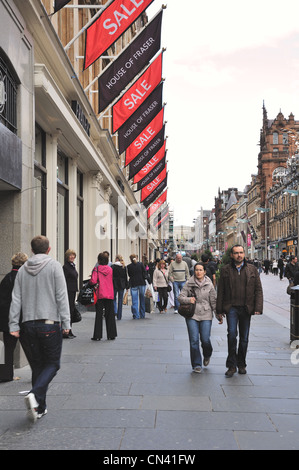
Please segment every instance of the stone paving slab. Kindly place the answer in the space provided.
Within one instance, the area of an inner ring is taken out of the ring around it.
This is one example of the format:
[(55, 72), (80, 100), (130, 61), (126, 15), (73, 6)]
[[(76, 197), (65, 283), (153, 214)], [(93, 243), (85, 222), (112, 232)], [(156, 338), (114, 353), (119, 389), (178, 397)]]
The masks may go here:
[(230, 380), (224, 376), (227, 351), (226, 324), (220, 325), (214, 319), (212, 329), (213, 355), (209, 366), (199, 374), (191, 372), (188, 336), (184, 319), (170, 311), (163, 315), (158, 313), (148, 314), (146, 320), (132, 320), (129, 306), (124, 308), (123, 320), (117, 322), (118, 336), (115, 341), (107, 341), (105, 333), (102, 341), (93, 343), (90, 339), (93, 330), (94, 312), (85, 312), (81, 323), (74, 325), (75, 340), (64, 340), (61, 369), (49, 387), (48, 396), (48, 414), (34, 425), (27, 421), (23, 397), (19, 392), (30, 389), (31, 372), (28, 366), (15, 371), (21, 380), (0, 384), (0, 450), (44, 449), (49, 450), (101, 450), (105, 451), (152, 450), (194, 450), (299, 449), (298, 431), (299, 397), (299, 365), (292, 363), (291, 356), (294, 351), (290, 348), (289, 307), (290, 298), (285, 292), (287, 283), (272, 276), (261, 275), (265, 299), (265, 310), (262, 316), (252, 318), (248, 357), (248, 373), (244, 375), (235, 374)]

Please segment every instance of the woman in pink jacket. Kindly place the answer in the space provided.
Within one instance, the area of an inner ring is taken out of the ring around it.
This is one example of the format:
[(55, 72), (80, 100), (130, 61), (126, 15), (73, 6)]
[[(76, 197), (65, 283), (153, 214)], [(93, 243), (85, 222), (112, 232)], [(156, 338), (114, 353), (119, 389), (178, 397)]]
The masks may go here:
[(113, 302), (114, 298), (113, 277), (113, 273), (112, 269), (108, 264), (108, 256), (101, 252), (98, 256), (98, 265), (93, 270), (90, 282), (91, 285), (97, 285), (96, 293), (97, 297), (95, 323), (93, 336), (91, 339), (95, 341), (100, 341), (102, 337), (102, 318), (105, 309), (105, 318), (107, 335), (107, 339), (114, 340), (117, 335), (116, 324), (114, 312), (114, 306)]

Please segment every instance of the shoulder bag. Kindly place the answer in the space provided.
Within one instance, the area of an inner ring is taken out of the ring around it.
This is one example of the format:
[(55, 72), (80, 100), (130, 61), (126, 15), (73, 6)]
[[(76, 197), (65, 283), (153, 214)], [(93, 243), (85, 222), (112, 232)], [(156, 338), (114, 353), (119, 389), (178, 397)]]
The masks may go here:
[(165, 276), (163, 272), (161, 270), (162, 275), (163, 275), (165, 280), (167, 284), (167, 292), (173, 291), (172, 290), (172, 288), (170, 284), (168, 284), (168, 281), (167, 281)]
[[(192, 318), (195, 312), (196, 302), (195, 303), (181, 304), (180, 305), (178, 309), (178, 313), (185, 318)], [(194, 290), (192, 288), (191, 293), (191, 297), (196, 297)]]

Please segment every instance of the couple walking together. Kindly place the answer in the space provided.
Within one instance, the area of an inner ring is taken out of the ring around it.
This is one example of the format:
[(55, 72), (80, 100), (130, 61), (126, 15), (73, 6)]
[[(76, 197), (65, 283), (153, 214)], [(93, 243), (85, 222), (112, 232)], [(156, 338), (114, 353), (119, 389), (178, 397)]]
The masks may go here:
[[(241, 374), (246, 374), (246, 358), (249, 336), (251, 316), (262, 313), (263, 305), (263, 295), (261, 282), (257, 269), (246, 262), (243, 246), (236, 245), (231, 248), (231, 263), (222, 267), (217, 288), (217, 297), (213, 284), (206, 274), (205, 265), (198, 262), (194, 267), (194, 274), (186, 283), (182, 289), (178, 299), (181, 304), (188, 303), (196, 303), (195, 312), (192, 318), (186, 318), (187, 329), (189, 334), (191, 364), (194, 372), (200, 373), (203, 367), (209, 364), (213, 349), (210, 338), (213, 314), (216, 310), (216, 317), (221, 325), (225, 316), (227, 323), (228, 356), (226, 362), (226, 377), (232, 377), (237, 371)], [(199, 346), (201, 340), (203, 359)], [(236, 343), (239, 331), (239, 344)]]

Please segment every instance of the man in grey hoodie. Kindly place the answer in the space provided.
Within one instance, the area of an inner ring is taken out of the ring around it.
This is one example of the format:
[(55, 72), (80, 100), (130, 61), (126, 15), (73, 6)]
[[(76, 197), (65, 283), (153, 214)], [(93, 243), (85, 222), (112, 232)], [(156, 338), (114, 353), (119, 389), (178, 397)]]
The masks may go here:
[(61, 264), (48, 256), (50, 251), (49, 240), (44, 236), (36, 236), (31, 242), (33, 255), (19, 270), (15, 281), (10, 309), (10, 318), (9, 325), (11, 334), (16, 337), (20, 337), (22, 342), (26, 344), (26, 352), (32, 371), (32, 389), (25, 398), (25, 403), (28, 409), (28, 417), (33, 421), (47, 414), (46, 403), (46, 395), (48, 386), (60, 368), (60, 360), (62, 348), (62, 333), (68, 334), (70, 327), (70, 318), (68, 298), (65, 278)]

